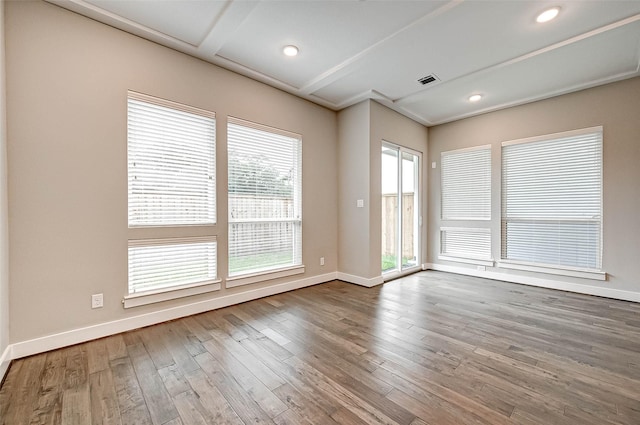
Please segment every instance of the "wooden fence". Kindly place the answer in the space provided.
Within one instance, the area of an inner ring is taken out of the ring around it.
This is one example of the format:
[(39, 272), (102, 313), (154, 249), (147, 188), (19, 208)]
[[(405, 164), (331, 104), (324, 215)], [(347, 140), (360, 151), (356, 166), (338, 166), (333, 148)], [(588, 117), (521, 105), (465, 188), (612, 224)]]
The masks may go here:
[[(270, 197), (258, 197), (250, 195), (229, 195), (229, 209), (230, 217), (241, 220), (263, 220), (267, 222), (248, 222), (232, 223), (229, 229), (229, 254), (233, 257), (240, 257), (269, 252), (275, 252), (292, 251), (292, 244), (295, 237), (296, 224), (292, 222), (268, 222), (268, 220), (285, 220), (294, 218), (294, 207), (292, 198)], [(260, 245), (254, 242), (260, 240)]]
[[(397, 238), (398, 202), (398, 196), (394, 194), (382, 194), (382, 255), (395, 256), (397, 251)], [(402, 224), (402, 234), (403, 238), (402, 255), (405, 258), (414, 258), (414, 219), (415, 215), (414, 206), (414, 193), (403, 193), (403, 215), (406, 219)]]

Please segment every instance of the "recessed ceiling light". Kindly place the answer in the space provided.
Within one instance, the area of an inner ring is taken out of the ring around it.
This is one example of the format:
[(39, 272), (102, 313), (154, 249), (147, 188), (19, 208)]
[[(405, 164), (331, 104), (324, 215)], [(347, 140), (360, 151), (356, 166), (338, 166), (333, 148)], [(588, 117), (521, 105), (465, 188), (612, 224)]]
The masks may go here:
[(558, 7), (555, 7), (548, 9), (543, 12), (537, 16), (536, 21), (539, 23), (544, 23), (549, 21), (555, 18), (559, 14), (560, 8)]
[(287, 56), (288, 56), (292, 57), (297, 55), (299, 51), (298, 47), (297, 47), (293, 45), (288, 45), (283, 48), (283, 53)]
[(476, 102), (482, 99), (482, 95), (478, 94), (473, 94), (475, 95), (472, 95), (467, 99), (471, 102)]

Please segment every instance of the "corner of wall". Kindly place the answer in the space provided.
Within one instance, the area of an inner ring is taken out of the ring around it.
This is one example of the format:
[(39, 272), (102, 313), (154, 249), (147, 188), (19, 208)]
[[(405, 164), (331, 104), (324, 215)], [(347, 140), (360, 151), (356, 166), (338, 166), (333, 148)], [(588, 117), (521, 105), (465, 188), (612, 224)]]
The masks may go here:
[(5, 2), (0, 3), (0, 382), (6, 373), (11, 357), (11, 348), (9, 344), (9, 307), (8, 238), (8, 232), (7, 161), (6, 102), (5, 53), (5, 16), (4, 12)]
[[(369, 262), (368, 251), (370, 244), (369, 225), (370, 217), (369, 210), (370, 198), (369, 193), (370, 171), (369, 151), (370, 129), (370, 101), (364, 101), (338, 112), (338, 199), (338, 271), (353, 276), (363, 279), (368, 279)], [(357, 200), (363, 200), (363, 207), (357, 207)]]

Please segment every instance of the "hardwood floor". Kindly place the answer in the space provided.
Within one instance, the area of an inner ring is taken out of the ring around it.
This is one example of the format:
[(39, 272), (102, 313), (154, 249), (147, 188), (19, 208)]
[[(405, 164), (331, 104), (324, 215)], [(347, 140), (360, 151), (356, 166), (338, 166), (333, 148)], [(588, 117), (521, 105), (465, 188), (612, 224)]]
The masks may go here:
[(242, 304), (14, 361), (0, 391), (1, 424), (169, 424), (410, 424), (414, 425), (479, 424), (578, 424), (583, 425), (640, 424), (640, 304), (625, 302), (430, 271), (418, 273), (371, 289), (337, 281)]

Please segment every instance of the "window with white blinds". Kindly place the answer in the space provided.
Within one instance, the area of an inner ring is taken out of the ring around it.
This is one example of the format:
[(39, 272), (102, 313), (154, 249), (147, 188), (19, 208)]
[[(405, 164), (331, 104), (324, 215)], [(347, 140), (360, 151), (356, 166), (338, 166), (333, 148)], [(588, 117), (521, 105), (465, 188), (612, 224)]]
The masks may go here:
[(441, 152), (441, 215), (444, 226), (440, 228), (440, 257), (449, 260), (461, 259), (482, 260), (492, 260), (490, 230), (485, 227), (491, 218), (491, 145), (484, 145), (470, 148)]
[(586, 129), (503, 143), (502, 154), (502, 259), (538, 265), (597, 270), (601, 269), (602, 216), (602, 126)]
[[(128, 296), (139, 296), (146, 293), (153, 294), (195, 284), (206, 284), (216, 280), (216, 240), (212, 226), (216, 221), (215, 176), (215, 113), (129, 91), (128, 97), (128, 223), (130, 230), (128, 257)], [(140, 226), (145, 228), (145, 235), (158, 238), (141, 240), (137, 238)], [(203, 226), (198, 232), (207, 236), (193, 237), (193, 225)], [(165, 238), (167, 226), (171, 228), (171, 238)], [(137, 305), (145, 303), (138, 301)]]
[(482, 260), (492, 260), (491, 245), (491, 233), (489, 228), (441, 227), (441, 255), (459, 258)]
[(128, 94), (128, 160), (129, 226), (151, 226), (211, 224), (215, 223), (215, 114), (210, 112), (132, 92)]
[(155, 291), (194, 284), (213, 283), (217, 278), (216, 262), (217, 254), (217, 245), (215, 237), (195, 237), (191, 238), (154, 239), (150, 240), (130, 240), (128, 245), (129, 259), (129, 294), (136, 294), (142, 292)]
[(491, 216), (491, 145), (444, 152), (441, 152), (441, 215), (443, 220), (490, 220)]
[(228, 238), (229, 260), (229, 277), (270, 271), (302, 264), (302, 221), (301, 208), (302, 169), (301, 158), (302, 140), (298, 135), (230, 117), (228, 123), (228, 195), (229, 227)]

